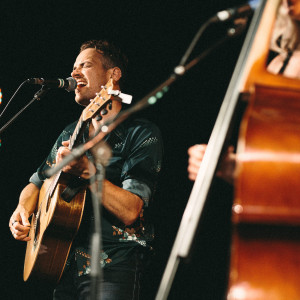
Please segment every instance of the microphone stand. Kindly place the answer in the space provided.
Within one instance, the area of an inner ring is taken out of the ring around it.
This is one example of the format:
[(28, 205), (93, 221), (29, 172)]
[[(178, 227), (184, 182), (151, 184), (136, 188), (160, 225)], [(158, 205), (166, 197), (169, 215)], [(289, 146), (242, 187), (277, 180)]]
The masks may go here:
[(100, 253), (102, 248), (101, 225), (101, 213), (102, 193), (103, 181), (105, 177), (105, 170), (104, 166), (99, 163), (96, 163), (96, 172), (95, 176), (96, 180), (96, 184), (91, 192), (92, 203), (94, 215), (94, 231), (91, 238), (91, 270), (90, 274), (91, 280), (91, 286), (90, 295), (92, 300), (97, 299), (97, 295), (100, 288), (102, 276), (102, 269), (100, 266), (99, 262), (101, 258)]
[(6, 130), (11, 123), (27, 108), (31, 105), (34, 101), (39, 100), (46, 95), (49, 90), (49, 88), (45, 86), (41, 86), (43, 87), (37, 92), (35, 94), (31, 101), (26, 105), (15, 115), (0, 129), (0, 134)]
[(102, 242), (101, 219), (101, 208), (102, 198), (103, 182), (105, 178), (105, 167), (108, 163), (109, 159), (111, 156), (111, 151), (105, 142), (99, 144), (99, 146), (95, 147), (92, 152), (96, 168), (95, 180), (95, 184), (91, 184), (91, 193), (92, 203), (94, 214), (94, 231), (91, 238), (91, 270), (90, 274), (91, 280), (91, 286), (90, 295), (92, 300), (94, 299), (96, 300), (101, 287), (102, 269), (99, 263), (101, 259)]

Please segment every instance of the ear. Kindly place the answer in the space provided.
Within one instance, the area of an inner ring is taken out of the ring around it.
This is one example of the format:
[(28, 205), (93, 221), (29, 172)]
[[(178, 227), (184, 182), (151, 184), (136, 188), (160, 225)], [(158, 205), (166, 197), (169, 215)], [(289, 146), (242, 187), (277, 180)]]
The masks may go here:
[(122, 72), (120, 68), (116, 67), (115, 66), (112, 70), (111, 76), (114, 81), (117, 82), (119, 81), (122, 76)]

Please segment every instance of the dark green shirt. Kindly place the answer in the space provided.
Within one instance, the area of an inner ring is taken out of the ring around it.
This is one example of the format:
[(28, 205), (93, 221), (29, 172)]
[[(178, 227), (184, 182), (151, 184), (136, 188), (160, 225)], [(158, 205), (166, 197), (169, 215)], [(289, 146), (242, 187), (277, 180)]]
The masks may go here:
[[(140, 216), (134, 224), (126, 226), (104, 208), (102, 206), (102, 216), (101, 220), (102, 232), (102, 242), (101, 265), (105, 268), (115, 268), (119, 269), (126, 268), (126, 263), (131, 257), (133, 252), (137, 250), (151, 250), (151, 242), (154, 237), (153, 225), (148, 221), (148, 209), (151, 204), (161, 166), (162, 156), (162, 141), (160, 131), (154, 124), (142, 119), (136, 120), (127, 120), (121, 124), (112, 132), (105, 139), (110, 146), (112, 151), (112, 156), (105, 171), (106, 179), (114, 184), (139, 196), (144, 201), (144, 206)], [(72, 252), (75, 253), (75, 257), (80, 275), (84, 275), (90, 273), (90, 254), (89, 250), (93, 216), (90, 196), (88, 192), (81, 224), (72, 246)], [(62, 141), (68, 140), (73, 133), (77, 122), (66, 127), (63, 132), (59, 136), (47, 158), (29, 180), (40, 188), (45, 178), (43, 175), (44, 171), (54, 165), (58, 148), (62, 145)], [(87, 138), (88, 132), (87, 128), (83, 142)], [(88, 158), (91, 155), (87, 153)]]

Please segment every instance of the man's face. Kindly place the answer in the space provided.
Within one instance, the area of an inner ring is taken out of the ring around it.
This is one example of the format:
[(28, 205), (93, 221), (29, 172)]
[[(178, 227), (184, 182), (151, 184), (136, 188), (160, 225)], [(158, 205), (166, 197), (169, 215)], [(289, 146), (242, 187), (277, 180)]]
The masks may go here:
[(82, 105), (86, 106), (90, 103), (90, 99), (95, 98), (96, 94), (102, 90), (101, 86), (104, 86), (110, 78), (111, 72), (103, 67), (101, 60), (101, 54), (93, 48), (89, 48), (82, 51), (78, 56), (74, 64), (73, 70), (71, 76), (76, 79), (77, 83), (77, 87), (75, 91), (75, 98), (76, 102)]
[(300, 0), (284, 0), (284, 4), (287, 6), (289, 15), (293, 18), (297, 20), (300, 20)]

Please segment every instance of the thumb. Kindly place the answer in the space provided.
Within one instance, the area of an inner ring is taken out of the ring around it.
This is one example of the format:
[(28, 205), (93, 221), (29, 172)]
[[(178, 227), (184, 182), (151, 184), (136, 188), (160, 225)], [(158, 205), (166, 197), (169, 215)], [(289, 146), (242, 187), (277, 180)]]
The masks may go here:
[(20, 215), (22, 220), (22, 224), (25, 226), (29, 226), (30, 228), (30, 223), (28, 219), (28, 213), (21, 212)]

